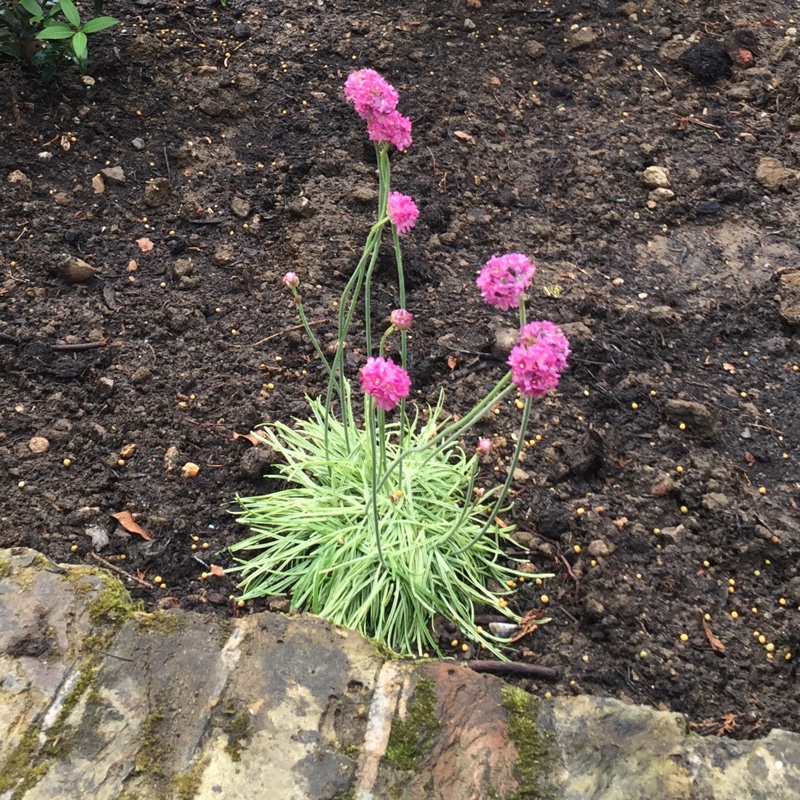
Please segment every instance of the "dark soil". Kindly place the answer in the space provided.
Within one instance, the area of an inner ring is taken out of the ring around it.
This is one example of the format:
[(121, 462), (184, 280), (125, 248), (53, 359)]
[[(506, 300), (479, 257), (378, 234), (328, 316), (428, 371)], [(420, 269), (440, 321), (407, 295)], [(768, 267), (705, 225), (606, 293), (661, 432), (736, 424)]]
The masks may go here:
[[(798, 304), (789, 291), (800, 262), (797, 200), (800, 110), (794, 4), (767, 0), (719, 2), (568, 3), (558, 8), (513, 0), (435, 2), (319, 1), (165, 3), (107, 8), (124, 23), (90, 41), (91, 87), (69, 68), (44, 86), (6, 62), (1, 76), (3, 214), (0, 220), (0, 469), (3, 475), (0, 544), (36, 547), (57, 561), (97, 564), (92, 537), (103, 527), (111, 539), (96, 555), (154, 587), (126, 582), (147, 607), (162, 604), (233, 614), (262, 610), (267, 601), (236, 607), (229, 577), (198, 578), (212, 565), (230, 565), (225, 548), (245, 533), (228, 513), (236, 493), (263, 493), (262, 464), (238, 431), (305, 413), (304, 392), (318, 393), (323, 379), (279, 279), (288, 268), (300, 274), (309, 317), (324, 340), (334, 337), (336, 300), (373, 219), (376, 185), (372, 149), (341, 91), (349, 70), (378, 68), (401, 92), (401, 111), (414, 119), (414, 145), (393, 157), (395, 187), (419, 199), (421, 219), (404, 241), (415, 330), (410, 343), (414, 389), (425, 402), (446, 388), (450, 412), (465, 411), (504, 371), (495, 336), (513, 320), (481, 303), (474, 274), (492, 253), (526, 251), (540, 265), (529, 318), (549, 318), (566, 327), (575, 354), (558, 391), (538, 405), (514, 493), (521, 551), (554, 579), (519, 589), (516, 610), (546, 609), (554, 620), (520, 642), (517, 659), (559, 668), (558, 682), (526, 685), (537, 693), (596, 692), (686, 713), (699, 731), (752, 738), (776, 726), (798, 731), (796, 661), (800, 656), (800, 438)], [(719, 79), (700, 80), (680, 58), (704, 36), (726, 46)], [(498, 467), (509, 458), (519, 413), (512, 403), (475, 434), (499, 436)], [(653, 200), (641, 174), (650, 165), (669, 169), (670, 191)], [(65, 281), (65, 259), (78, 256), (100, 271), (85, 283)], [(388, 269), (376, 292), (379, 318), (396, 305)], [(125, 531), (109, 515), (128, 510), (153, 540)], [(125, 171), (96, 194), (91, 180), (106, 167)], [(181, 478), (186, 461), (200, 466), (196, 478)]]

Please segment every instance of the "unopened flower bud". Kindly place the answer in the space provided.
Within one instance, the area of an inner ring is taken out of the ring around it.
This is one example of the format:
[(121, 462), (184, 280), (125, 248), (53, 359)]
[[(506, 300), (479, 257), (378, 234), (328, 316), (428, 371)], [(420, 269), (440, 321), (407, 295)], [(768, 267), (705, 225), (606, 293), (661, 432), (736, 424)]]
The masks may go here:
[(494, 450), (494, 443), (493, 439), (489, 438), (482, 438), (478, 441), (476, 449), (478, 453), (482, 456), (487, 456), (491, 455)]
[(390, 319), (392, 326), (396, 329), (402, 331), (406, 331), (410, 329), (414, 315), (404, 309), (396, 309), (391, 312)]
[(296, 273), (292, 272), (287, 272), (284, 276), (282, 280), (284, 285), (290, 288), (296, 287), (299, 283), (299, 279)]

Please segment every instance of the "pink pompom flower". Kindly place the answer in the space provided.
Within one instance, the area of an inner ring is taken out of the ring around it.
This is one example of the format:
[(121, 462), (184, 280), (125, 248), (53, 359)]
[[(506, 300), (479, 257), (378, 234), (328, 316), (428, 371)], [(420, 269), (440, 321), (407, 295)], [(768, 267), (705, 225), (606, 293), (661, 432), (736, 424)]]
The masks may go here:
[(367, 121), (377, 114), (385, 114), (396, 109), (399, 97), (397, 91), (377, 71), (370, 69), (362, 69), (350, 74), (346, 80), (344, 89), (347, 100), (353, 103), (357, 114)]
[(531, 398), (541, 397), (557, 386), (561, 374), (566, 366), (566, 361), (570, 351), (568, 342), (560, 328), (548, 322), (526, 324), (520, 331), (520, 342), (512, 349), (507, 363), (511, 369), (512, 381), (523, 396)]
[(287, 272), (284, 276), (282, 280), (283, 284), (288, 287), (292, 288), (296, 287), (299, 283), (299, 279), (296, 273), (292, 272)]
[(404, 234), (410, 231), (415, 225), (419, 212), (418, 207), (410, 196), (397, 192), (390, 192), (388, 196), (387, 205), (387, 212), (392, 224), (396, 226), (398, 233)]
[(560, 328), (552, 322), (544, 320), (530, 322), (521, 328), (517, 340), (517, 344), (530, 347), (538, 344), (549, 348), (559, 370), (563, 371), (566, 366), (570, 350), (568, 341)]
[(405, 150), (412, 144), (411, 127), (411, 120), (394, 110), (383, 113), (379, 113), (367, 119), (367, 129), (370, 140), (380, 143), (391, 143), (399, 150)]
[(370, 357), (361, 369), (360, 378), (362, 392), (372, 396), (377, 407), (387, 411), (393, 409), (403, 398), (407, 397), (410, 390), (410, 379), (406, 371), (391, 360), (381, 357)]
[(390, 319), (391, 325), (397, 330), (404, 331), (408, 331), (411, 327), (413, 319), (413, 314), (404, 309), (396, 309), (391, 312)]
[(506, 311), (510, 309), (519, 307), (520, 300), (532, 282), (537, 267), (522, 253), (511, 253), (491, 258), (484, 266), (476, 281), (483, 297), (489, 304)]

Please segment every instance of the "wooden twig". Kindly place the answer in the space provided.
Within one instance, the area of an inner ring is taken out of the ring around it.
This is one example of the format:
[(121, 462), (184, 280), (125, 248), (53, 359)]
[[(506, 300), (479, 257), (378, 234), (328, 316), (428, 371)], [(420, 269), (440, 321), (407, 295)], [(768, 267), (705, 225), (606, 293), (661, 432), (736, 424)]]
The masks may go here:
[(106, 568), (116, 573), (121, 575), (145, 588), (154, 589), (155, 587), (153, 584), (136, 576), (132, 575), (99, 556), (94, 552), (90, 550), (89, 555), (99, 562)]
[[(298, 324), (270, 335), (255, 343), (250, 347), (257, 347), (273, 339), (284, 335), (290, 332), (301, 329), (305, 327), (303, 324)], [(315, 326), (323, 323), (327, 321), (326, 319), (319, 319), (308, 323), (309, 327)]]
[(558, 671), (554, 668), (547, 667), (519, 662), (510, 662), (490, 660), (469, 660), (464, 663), (475, 672), (502, 675), (514, 675), (523, 677), (540, 678), (554, 680), (558, 679)]
[(559, 554), (559, 557), (565, 566), (567, 571), (569, 575), (575, 583), (577, 588), (579, 580), (574, 573), (569, 563), (566, 558), (563, 554)]
[(105, 340), (94, 342), (87, 342), (67, 344), (56, 344), (50, 345), (51, 350), (65, 352), (75, 352), (96, 349), (105, 346), (108, 340), (104, 339)]

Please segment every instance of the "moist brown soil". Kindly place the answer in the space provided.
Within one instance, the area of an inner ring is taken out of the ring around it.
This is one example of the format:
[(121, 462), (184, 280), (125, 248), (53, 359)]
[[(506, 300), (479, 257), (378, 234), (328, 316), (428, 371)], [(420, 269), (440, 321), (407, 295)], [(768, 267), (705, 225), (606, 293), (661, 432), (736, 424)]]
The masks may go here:
[[(245, 533), (229, 513), (235, 494), (262, 494), (265, 465), (241, 434), (266, 421), (305, 415), (304, 393), (319, 394), (323, 378), (279, 279), (289, 268), (300, 275), (308, 315), (325, 342), (335, 337), (335, 303), (373, 219), (376, 194), (374, 153), (341, 90), (348, 71), (366, 66), (380, 70), (401, 91), (401, 111), (414, 119), (414, 146), (392, 157), (395, 187), (419, 199), (420, 221), (404, 241), (415, 329), (409, 345), (414, 392), (428, 403), (445, 387), (448, 411), (464, 413), (505, 370), (497, 335), (514, 320), (481, 302), (474, 274), (491, 254), (524, 250), (540, 265), (528, 318), (550, 318), (567, 329), (574, 353), (558, 391), (537, 405), (507, 522), (519, 525), (520, 554), (555, 578), (519, 588), (514, 608), (552, 614), (553, 621), (520, 641), (514, 659), (559, 668), (557, 682), (523, 683), (534, 692), (606, 694), (685, 713), (698, 731), (752, 738), (776, 726), (798, 731), (796, 661), (800, 656), (798, 333), (788, 285), (800, 265), (796, 170), (800, 165), (796, 5), (771, 0), (699, 2), (537, 4), (516, 0), (420, 1), (144, 2), (106, 9), (123, 23), (90, 41), (91, 87), (70, 68), (41, 86), (12, 63), (2, 64), (0, 99), (3, 126), (0, 315), (0, 396), (1, 544), (34, 546), (58, 562), (97, 564), (96, 556), (149, 584), (126, 581), (145, 606), (172, 605), (230, 615), (264, 610), (267, 600), (235, 606), (231, 577), (199, 578), (210, 565), (231, 565), (226, 548)], [(486, 464), (487, 484), (504, 472), (520, 413), (512, 402), (473, 433), (497, 436), (496, 467)], [(389, 257), (376, 287), (376, 320), (383, 320), (396, 301)], [(652, 200), (641, 174), (649, 166), (666, 167), (673, 195)], [(86, 282), (67, 283), (63, 264), (78, 256), (100, 271)], [(109, 515), (128, 510), (152, 540), (127, 532)], [(443, 648), (459, 659), (472, 655), (449, 645), (458, 632), (444, 631)], [(111, 539), (97, 554), (92, 544), (100, 526)], [(103, 193), (94, 176), (118, 166), (125, 176), (104, 177)], [(200, 466), (196, 478), (181, 478), (185, 461)], [(688, 45), (705, 37), (701, 49), (680, 60)], [(34, 436), (48, 440), (45, 452), (32, 452)]]

